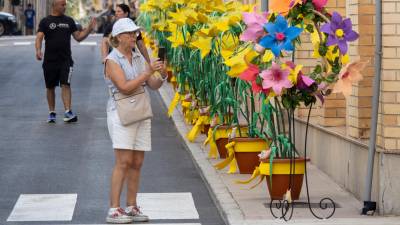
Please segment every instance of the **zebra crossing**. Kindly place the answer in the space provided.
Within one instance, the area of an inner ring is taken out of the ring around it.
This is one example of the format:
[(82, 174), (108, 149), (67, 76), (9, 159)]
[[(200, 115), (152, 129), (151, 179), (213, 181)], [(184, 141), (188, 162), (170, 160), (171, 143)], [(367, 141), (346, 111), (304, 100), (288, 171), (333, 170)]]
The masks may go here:
[[(34, 46), (35, 42), (33, 41), (4, 41), (0, 42), (0, 47), (4, 47), (21, 46)], [(72, 46), (97, 46), (98, 44), (97, 42), (93, 41), (84, 41), (82, 42), (72, 42)]]
[[(56, 221), (72, 221), (78, 197), (78, 193), (73, 193), (71, 194), (21, 194), (7, 220), (7, 222), (33, 222)], [(199, 220), (199, 216), (191, 193), (187, 192), (182, 192), (180, 193), (138, 193), (138, 201), (143, 209), (143, 213), (149, 216), (152, 220)], [(180, 225), (189, 225), (188, 223), (176, 223)], [(189, 223), (192, 225), (199, 224), (201, 223)]]

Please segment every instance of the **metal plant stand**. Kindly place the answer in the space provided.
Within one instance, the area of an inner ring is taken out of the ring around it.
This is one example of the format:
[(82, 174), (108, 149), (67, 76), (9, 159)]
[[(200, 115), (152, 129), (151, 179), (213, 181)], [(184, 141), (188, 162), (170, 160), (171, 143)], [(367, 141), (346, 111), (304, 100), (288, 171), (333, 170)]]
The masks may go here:
[[(307, 169), (307, 159), (304, 164), (306, 188), (307, 200), (306, 204), (307, 204), (310, 211), (313, 216), (318, 219), (327, 219), (331, 218), (334, 214), (336, 210), (336, 204), (331, 198), (327, 197), (321, 199), (318, 205), (320, 210), (324, 211), (323, 215), (318, 215), (317, 211), (311, 207), (310, 195), (309, 191)], [(287, 221), (291, 220), (293, 215), (295, 202), (294, 200), (289, 202), (290, 201), (283, 199), (285, 200), (270, 200), (269, 207), (270, 211), (274, 218), (281, 219)], [(289, 188), (290, 190), (293, 183), (293, 179), (295, 168), (295, 162), (294, 158), (295, 146), (294, 111), (288, 112), (289, 128), (289, 136), (293, 144), (291, 149), (293, 154), (290, 161), (290, 179)], [(309, 109), (307, 118), (305, 139), (304, 148), (304, 157), (306, 160), (307, 152), (307, 144), (309, 123), (311, 111), (313, 104), (311, 104)]]

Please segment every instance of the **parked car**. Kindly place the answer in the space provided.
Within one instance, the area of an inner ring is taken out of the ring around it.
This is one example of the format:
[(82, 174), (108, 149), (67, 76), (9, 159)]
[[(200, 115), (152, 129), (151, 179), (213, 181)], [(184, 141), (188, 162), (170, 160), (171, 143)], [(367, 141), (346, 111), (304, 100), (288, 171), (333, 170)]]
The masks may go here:
[(13, 34), (17, 32), (17, 26), (16, 17), (13, 15), (9, 13), (4, 12), (0, 12), (0, 36), (4, 35), (5, 34)]

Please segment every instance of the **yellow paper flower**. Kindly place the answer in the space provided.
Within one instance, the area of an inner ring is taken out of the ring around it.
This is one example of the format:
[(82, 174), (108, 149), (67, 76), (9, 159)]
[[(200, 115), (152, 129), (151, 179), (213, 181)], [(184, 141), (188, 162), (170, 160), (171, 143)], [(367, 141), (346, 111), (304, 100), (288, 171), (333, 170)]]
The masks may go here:
[(210, 29), (215, 29), (219, 32), (224, 32), (228, 30), (229, 30), (229, 18), (226, 18), (222, 20), (219, 20), (215, 22), (212, 24), (212, 28)]
[(212, 38), (210, 37), (202, 37), (200, 36), (197, 40), (191, 43), (192, 46), (200, 50), (201, 54), (202, 59), (203, 58), (207, 55), (208, 55), (211, 49), (211, 44)]
[(170, 32), (172, 33), (176, 33), (178, 29), (178, 25), (173, 23), (168, 23), (166, 28), (165, 30)]
[(177, 4), (185, 4), (185, 1), (183, 0), (169, 0), (172, 2), (170, 3)]
[(171, 36), (166, 39), (168, 40), (172, 43), (172, 47), (176, 48), (185, 44), (185, 38), (187, 42), (190, 38), (190, 35), (187, 31), (184, 39), (184, 37), (183, 33), (180, 31), (176, 32), (173, 32)]
[(303, 65), (295, 65), (297, 66), (293, 69), (285, 63), (281, 65), (281, 68), (284, 69), (288, 69), (290, 72), (288, 78), (293, 84), (296, 84), (297, 82), (297, 78), (299, 73), (303, 67)]
[(226, 50), (233, 50), (238, 46), (239, 42), (239, 38), (236, 36), (230, 33), (224, 33), (224, 34), (218, 43), (219, 44), (221, 44), (221, 49)]
[(185, 14), (187, 19), (186, 18), (186, 22), (188, 25), (192, 25), (198, 22), (197, 17), (197, 12), (196, 12), (192, 9), (186, 9), (183, 13)]
[(223, 13), (227, 11), (227, 9), (224, 4), (219, 4), (221, 5), (214, 5), (216, 6), (212, 7), (213, 11), (214, 11), (218, 12)]
[(222, 48), (221, 53), (220, 51), (222, 58), (223, 56), (224, 61), (226, 61), (233, 55), (234, 51), (232, 50), (223, 50)]
[(228, 15), (228, 24), (232, 26), (233, 25), (235, 25), (242, 20), (242, 12), (236, 11), (237, 12), (233, 12)]
[(244, 50), (243, 50), (234, 56), (225, 61), (225, 64), (230, 67), (230, 71), (227, 72), (228, 75), (232, 77), (236, 77), (240, 75), (243, 71), (247, 69), (248, 65), (246, 64), (252, 60), (259, 54), (253, 50), (251, 46), (249, 46)]
[(273, 58), (274, 60), (274, 56), (272, 52), (272, 51), (267, 49), (266, 51), (265, 49), (265, 52), (262, 58), (263, 63), (264, 62), (268, 62), (272, 61)]
[(202, 23), (207, 23), (208, 22), (208, 18), (205, 14), (201, 13), (197, 13), (197, 20)]
[(182, 26), (186, 24), (186, 20), (187, 18), (185, 14), (181, 12), (175, 12), (177, 13), (171, 12), (170, 11), (169, 15), (172, 19), (171, 18), (171, 23), (178, 24), (176, 25)]

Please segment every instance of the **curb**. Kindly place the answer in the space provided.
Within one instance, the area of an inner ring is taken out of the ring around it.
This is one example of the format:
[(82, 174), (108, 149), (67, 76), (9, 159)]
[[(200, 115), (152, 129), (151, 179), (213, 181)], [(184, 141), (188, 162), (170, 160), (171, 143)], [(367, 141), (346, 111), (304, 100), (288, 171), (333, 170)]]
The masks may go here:
[[(206, 185), (209, 192), (222, 218), (226, 225), (241, 225), (245, 224), (244, 215), (238, 204), (234, 199), (217, 172), (209, 161), (208, 162), (207, 154), (201, 146), (201, 143), (197, 142), (191, 143), (185, 138), (186, 134), (190, 131), (190, 127), (183, 122), (183, 116), (181, 112), (179, 104), (175, 110), (171, 119), (173, 120), (177, 129), (185, 144), (187, 149), (191, 155), (195, 165), (198, 171)], [(167, 109), (174, 96), (174, 92), (169, 85), (164, 85), (158, 90)]]

